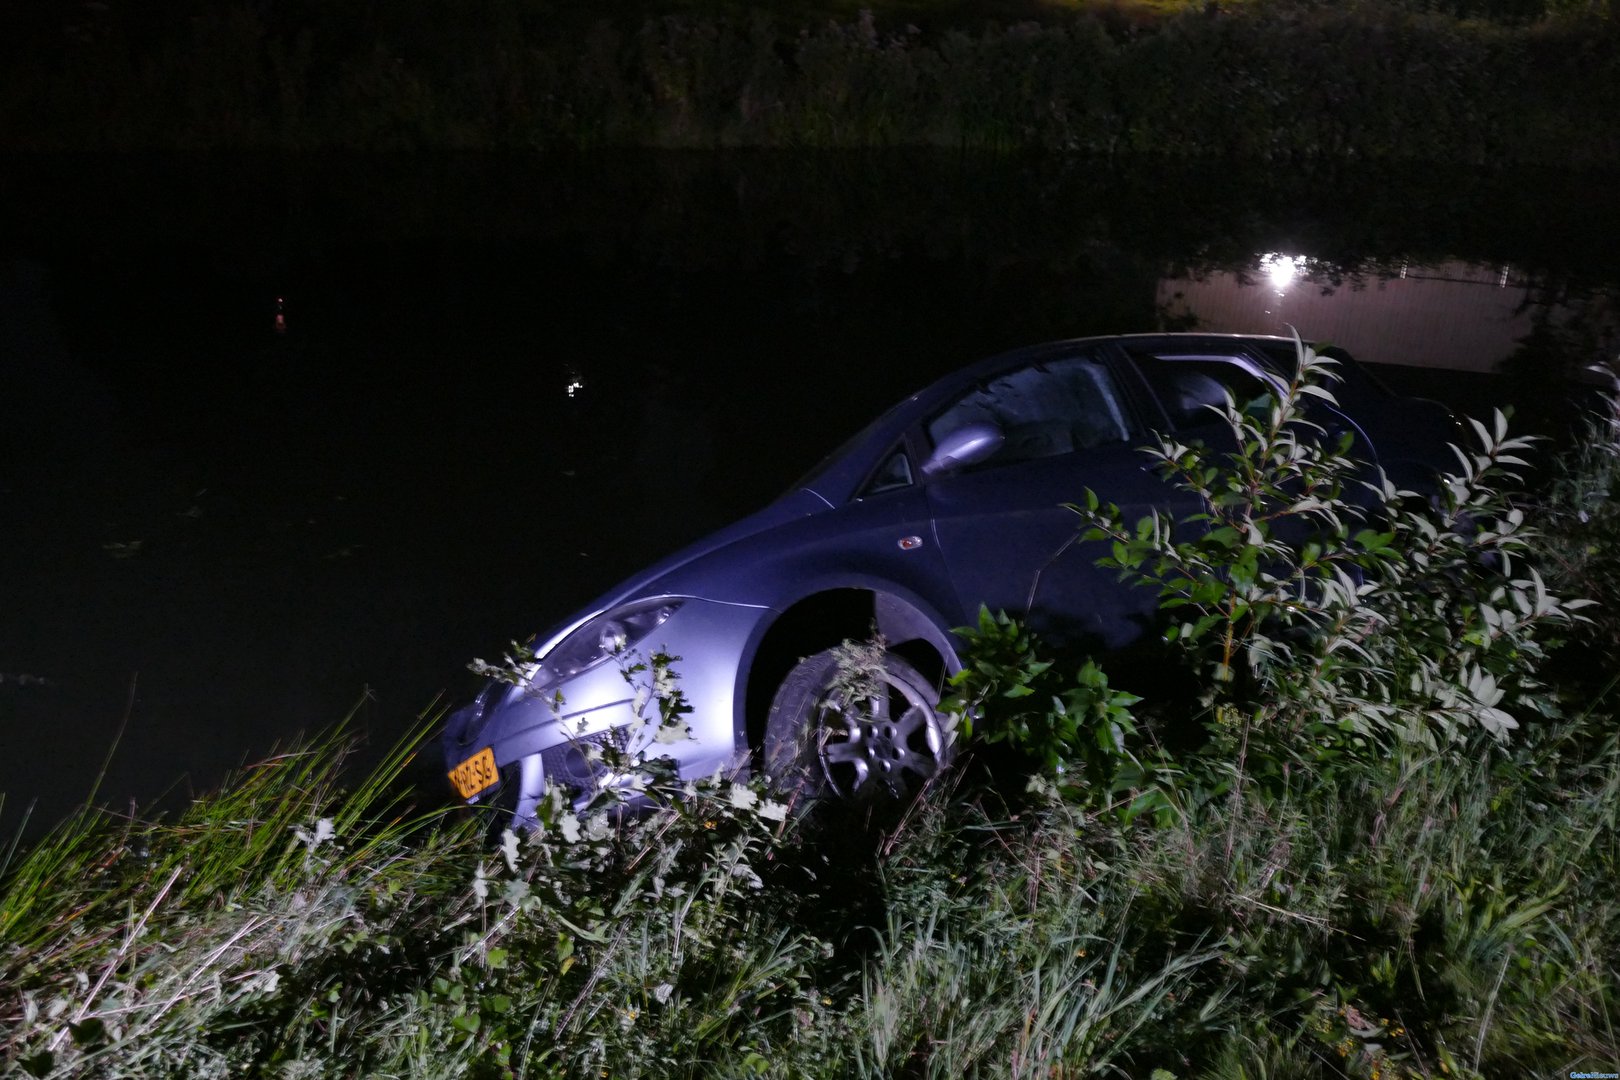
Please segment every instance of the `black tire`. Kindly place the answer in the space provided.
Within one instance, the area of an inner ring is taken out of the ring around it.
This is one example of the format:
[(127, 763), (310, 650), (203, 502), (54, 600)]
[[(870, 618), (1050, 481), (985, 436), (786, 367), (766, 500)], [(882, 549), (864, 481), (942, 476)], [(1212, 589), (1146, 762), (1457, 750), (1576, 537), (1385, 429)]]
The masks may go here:
[(908, 661), (891, 653), (884, 654), (882, 670), (874, 673), (878, 693), (852, 710), (842, 699), (836, 650), (830, 649), (804, 659), (785, 677), (773, 700), (762, 744), (762, 763), (765, 774), (781, 789), (810, 797), (830, 798), (853, 804), (907, 802), (952, 762), (951, 738), (938, 711), (939, 693)]

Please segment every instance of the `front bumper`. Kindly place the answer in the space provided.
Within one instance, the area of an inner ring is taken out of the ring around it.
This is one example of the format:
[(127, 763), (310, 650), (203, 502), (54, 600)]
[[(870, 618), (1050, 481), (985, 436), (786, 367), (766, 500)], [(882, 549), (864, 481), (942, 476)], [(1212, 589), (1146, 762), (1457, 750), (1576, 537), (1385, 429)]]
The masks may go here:
[[(677, 687), (692, 710), (683, 717), (692, 738), (655, 746), (658, 756), (673, 756), (683, 776), (696, 777), (745, 762), (747, 750), (745, 726), (738, 700), (741, 658), (756, 627), (770, 612), (764, 608), (686, 598), (681, 608), (651, 635), (616, 661), (609, 661), (553, 685), (535, 686), (491, 682), (473, 701), (449, 715), (441, 740), (446, 769), (452, 771), (488, 749), (502, 775), (521, 769), (525, 792), (550, 779), (583, 788), (592, 780), (586, 746), (621, 734), (632, 747), (647, 743), (660, 718), (656, 701), (651, 698), (651, 672), (630, 673), (627, 669), (658, 651), (677, 658), (672, 665)], [(498, 784), (473, 794), (467, 801), (479, 802), (499, 790)]]

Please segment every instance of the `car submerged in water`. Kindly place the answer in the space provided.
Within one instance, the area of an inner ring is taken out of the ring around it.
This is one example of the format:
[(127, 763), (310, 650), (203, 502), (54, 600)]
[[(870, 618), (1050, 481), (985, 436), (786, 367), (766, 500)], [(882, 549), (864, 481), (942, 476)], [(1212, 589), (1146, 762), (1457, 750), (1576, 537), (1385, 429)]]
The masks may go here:
[[(1232, 438), (1216, 407), (1279, 392), (1295, 372), (1300, 349), (1294, 338), (1155, 333), (1062, 341), (1003, 353), (940, 379), (877, 418), (771, 504), (637, 573), (543, 638), (517, 676), (495, 679), (448, 719), (441, 742), (452, 785), (464, 801), (498, 805), (519, 829), (532, 824), (548, 781), (588, 791), (601, 767), (589, 747), (648, 729), (647, 696), (626, 673), (626, 656), (674, 655), (691, 736), (658, 746), (687, 778), (752, 768), (805, 781), (819, 794), (853, 801), (898, 797), (914, 791), (948, 764), (952, 748), (938, 706), (943, 682), (963, 665), (951, 628), (972, 622), (982, 605), (1018, 615), (1045, 636), (1097, 655), (1119, 649), (1146, 636), (1157, 599), (1094, 565), (1104, 547), (1079, 541), (1079, 520), (1065, 506), (1089, 488), (1133, 520), (1156, 508), (1180, 517), (1203, 510), (1165, 481), (1139, 450), (1156, 433), (1218, 447)], [(1336, 405), (1312, 398), (1310, 418), (1331, 435), (1350, 434), (1354, 453), (1401, 486), (1423, 486), (1450, 460), (1451, 415), (1435, 402), (1397, 397), (1341, 351), (1324, 349), (1337, 363)], [(857, 706), (844, 702), (839, 648), (848, 639), (883, 642)]]

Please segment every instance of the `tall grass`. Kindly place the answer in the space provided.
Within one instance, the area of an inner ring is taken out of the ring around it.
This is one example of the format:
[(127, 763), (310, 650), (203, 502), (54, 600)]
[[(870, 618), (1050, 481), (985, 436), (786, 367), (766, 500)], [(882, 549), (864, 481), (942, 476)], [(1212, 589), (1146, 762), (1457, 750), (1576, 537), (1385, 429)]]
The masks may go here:
[(133, 1075), (204, 1075), (231, 1055), (219, 1045), (247, 1014), (280, 992), (283, 973), (312, 971), (334, 949), (352, 950), (369, 918), (382, 915), (365, 902), (378, 888), (409, 891), (424, 900), (445, 892), (446, 855), (468, 841), (464, 830), (428, 827), (432, 817), (411, 816), (396, 787), (410, 749), (402, 744), (360, 785), (345, 791), (338, 778), (351, 742), (337, 732), (289, 750), (240, 773), (169, 820), (141, 821), (87, 806), (7, 868), (0, 898), (0, 977), (8, 1020), (7, 1059), (34, 1074), (94, 1075), (108, 1056)]
[(940, 793), (872, 844), (818, 824), (807, 834), (744, 786), (707, 786), (641, 818), (582, 824), (491, 849), (476, 821), (394, 814), (374, 783), (342, 795), (331, 785), (342, 742), (318, 741), (259, 766), (170, 822), (129, 823), (87, 814), (36, 846), (0, 885), (2, 1067), (32, 1076), (1035, 1076), (1453, 1076), (1545, 1075), (1611, 1063), (1620, 1051), (1620, 895), (1620, 759), (1612, 739), (1590, 758), (1568, 760), (1569, 726), (1545, 728), (1516, 751), (1392, 759), (1265, 797), (1213, 802), (1167, 829), (1126, 828), (1056, 798), (1045, 784), (1004, 797), (966, 787)]

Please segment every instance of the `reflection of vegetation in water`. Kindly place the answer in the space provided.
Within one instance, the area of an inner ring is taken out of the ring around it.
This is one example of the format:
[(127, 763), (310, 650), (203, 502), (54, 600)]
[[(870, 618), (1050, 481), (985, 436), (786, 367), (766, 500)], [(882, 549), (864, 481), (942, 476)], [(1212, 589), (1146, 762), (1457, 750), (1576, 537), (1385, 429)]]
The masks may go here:
[[(1448, 283), (1420, 300), (1392, 300), (1395, 311), (1417, 304), (1425, 331), (1445, 330), (1459, 316), (1500, 328), (1485, 336), (1491, 345), (1501, 338), (1501, 350), (1478, 354), (1479, 334), (1450, 330), (1428, 355), (1398, 354), (1362, 358), (1429, 365), (1481, 376), (1489, 372), (1506, 377), (1491, 383), (1498, 404), (1517, 403), (1520, 423), (1546, 434), (1567, 434), (1570, 421), (1610, 389), (1620, 364), (1620, 278), (1596, 262), (1539, 264), (1531, 263), (1478, 265), (1465, 258), (1436, 259), (1413, 248), (1397, 247), (1395, 255), (1338, 251), (1328, 257), (1264, 255), (1257, 262), (1227, 253), (1177, 261), (1165, 277), (1174, 284), (1161, 303), (1161, 326), (1178, 329), (1240, 330), (1245, 311), (1256, 318), (1271, 296), (1317, 294), (1327, 298), (1344, 291), (1379, 296), (1396, 280), (1432, 280)], [(1326, 308), (1294, 307), (1288, 318), (1309, 328), (1313, 310), (1320, 319)], [(1466, 309), (1455, 306), (1459, 286), (1463, 292), (1486, 292), (1494, 298), (1483, 307), (1475, 295)], [(1194, 294), (1185, 282), (1205, 285), (1213, 275), (1225, 275), (1209, 295)], [(1419, 392), (1444, 397), (1442, 373)], [(1218, 326), (1201, 325), (1199, 311), (1217, 310)], [(1510, 249), (1488, 238), (1479, 250), (1499, 253)], [(1529, 328), (1520, 338), (1507, 337), (1520, 324)], [(1330, 245), (1336, 239), (1318, 232)], [(1329, 331), (1310, 327), (1319, 336)], [(1431, 381), (1415, 372), (1410, 377)]]
[(1504, 392), (1527, 406), (1524, 420), (1530, 428), (1561, 436), (1572, 434), (1580, 427), (1582, 415), (1603, 407), (1603, 396), (1614, 393), (1620, 374), (1620, 285), (1566, 275), (1548, 275), (1533, 284), (1531, 304), (1531, 330), (1498, 368), (1506, 384)]
[(1533, 283), (1532, 332), (1503, 366), (1505, 373), (1533, 377), (1553, 372), (1573, 374), (1572, 368), (1613, 364), (1620, 359), (1620, 288), (1614, 284), (1583, 280), (1561, 275)]

